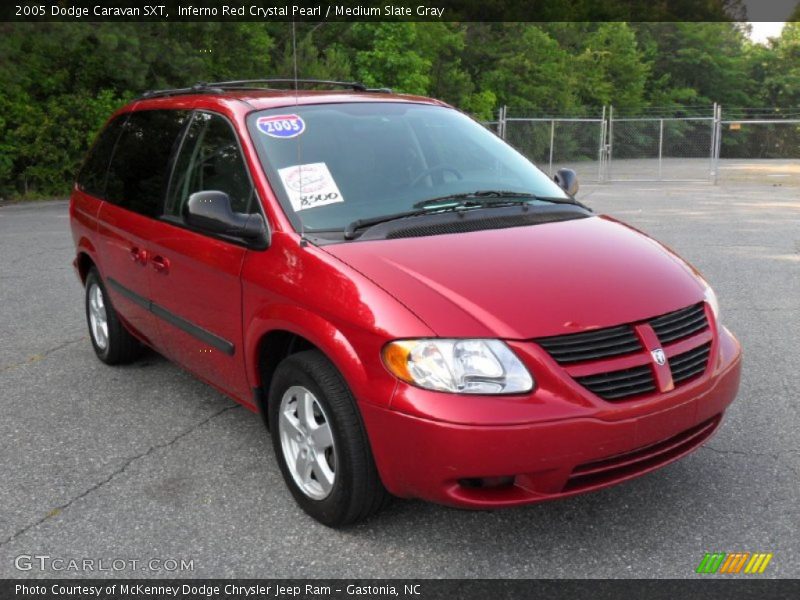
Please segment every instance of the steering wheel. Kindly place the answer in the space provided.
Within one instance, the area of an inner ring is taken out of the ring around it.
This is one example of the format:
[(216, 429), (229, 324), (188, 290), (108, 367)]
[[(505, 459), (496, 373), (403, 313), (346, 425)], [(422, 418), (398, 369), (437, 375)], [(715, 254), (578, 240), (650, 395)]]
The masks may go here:
[(463, 175), (458, 170), (453, 167), (446, 165), (439, 165), (427, 169), (417, 176), (411, 184), (411, 187), (417, 187), (426, 177), (430, 177), (436, 173), (440, 173), (449, 172), (454, 174), (457, 180), (463, 180)]

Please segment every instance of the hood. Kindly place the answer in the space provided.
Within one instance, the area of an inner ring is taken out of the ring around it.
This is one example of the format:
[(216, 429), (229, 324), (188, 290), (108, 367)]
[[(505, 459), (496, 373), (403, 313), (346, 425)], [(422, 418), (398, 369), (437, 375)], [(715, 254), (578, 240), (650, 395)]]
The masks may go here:
[(592, 217), (537, 225), (436, 236), (353, 242), (323, 246), (324, 250), (371, 279), (424, 321), (438, 335), (444, 337), (497, 337), (507, 339), (521, 339), (569, 333), (643, 320), (702, 301), (705, 289), (699, 274), (664, 246), (632, 228), (606, 217)]

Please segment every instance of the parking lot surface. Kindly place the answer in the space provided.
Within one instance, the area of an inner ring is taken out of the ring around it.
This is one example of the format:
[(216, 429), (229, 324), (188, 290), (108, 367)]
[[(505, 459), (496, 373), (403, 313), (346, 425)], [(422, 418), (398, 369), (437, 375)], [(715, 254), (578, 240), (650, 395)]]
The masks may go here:
[[(82, 289), (70, 266), (73, 255), (66, 201), (0, 206), (0, 407), (0, 577), (56, 576), (211, 577), (692, 577), (705, 552), (774, 552), (765, 576), (800, 577), (800, 443), (800, 360), (800, 188), (776, 185), (718, 185), (615, 184), (586, 186), (578, 197), (596, 210), (617, 217), (663, 241), (699, 268), (717, 291), (722, 307), (722, 320), (740, 339), (746, 353), (741, 390), (717, 436), (694, 454), (655, 473), (597, 493), (529, 507), (491, 512), (466, 512), (413, 501), (398, 501), (370, 521), (340, 532), (315, 523), (297, 508), (282, 480), (260, 419), (152, 352), (131, 366), (110, 368), (95, 359), (84, 323)], [(45, 555), (58, 559), (191, 560), (191, 571), (133, 568), (101, 572), (16, 569), (19, 555)]]

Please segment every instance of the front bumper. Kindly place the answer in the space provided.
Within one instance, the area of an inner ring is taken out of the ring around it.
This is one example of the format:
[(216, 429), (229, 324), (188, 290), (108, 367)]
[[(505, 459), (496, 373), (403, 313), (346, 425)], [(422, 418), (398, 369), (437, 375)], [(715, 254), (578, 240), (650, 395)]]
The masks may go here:
[[(722, 415), (738, 391), (741, 368), (741, 346), (728, 331), (720, 327), (717, 359), (707, 374), (680, 388), (647, 401), (608, 405), (588, 393), (578, 416), (565, 416), (569, 412), (553, 410), (553, 405), (566, 402), (539, 389), (544, 400), (532, 402), (536, 392), (525, 403), (531, 414), (549, 415), (546, 419), (524, 423), (481, 425), (497, 419), (490, 399), (486, 399), (485, 421), (473, 414), (470, 424), (430, 418), (364, 403), (361, 408), (378, 468), (385, 486), (396, 496), (422, 499), (463, 508), (485, 508), (525, 504), (574, 495), (619, 483), (669, 464), (696, 449), (712, 436), (721, 422)], [(422, 405), (443, 395), (409, 388), (404, 406)], [(451, 397), (445, 403), (459, 398)]]

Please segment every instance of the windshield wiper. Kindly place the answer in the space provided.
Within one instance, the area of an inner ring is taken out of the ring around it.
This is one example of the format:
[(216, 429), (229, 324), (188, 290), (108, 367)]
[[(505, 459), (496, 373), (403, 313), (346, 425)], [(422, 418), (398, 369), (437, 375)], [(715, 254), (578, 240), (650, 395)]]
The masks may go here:
[(535, 200), (558, 204), (567, 204), (576, 205), (586, 208), (583, 204), (571, 198), (544, 197), (532, 193), (500, 190), (481, 190), (477, 191), (455, 194), (438, 197), (421, 201), (414, 204), (414, 208), (425, 208), (450, 205), (467, 207), (472, 206), (504, 206), (529, 202)]
[[(475, 197), (470, 193), (436, 198), (419, 202), (413, 205), (413, 210), (406, 211), (385, 215), (355, 220), (347, 225), (344, 230), (344, 238), (349, 240), (354, 238), (357, 230), (382, 223), (409, 217), (460, 210), (471, 208), (483, 208), (491, 206), (506, 206), (521, 203), (519, 199), (511, 201), (495, 199), (491, 200)], [(526, 202), (535, 198), (529, 194), (523, 194)]]
[(486, 202), (487, 199), (494, 198), (503, 198), (516, 199), (516, 202), (534, 200), (538, 198), (533, 194), (510, 191), (494, 190), (477, 190), (479, 191), (453, 194), (428, 199), (417, 202), (412, 206), (415, 208), (427, 208), (441, 205), (445, 206), (454, 205), (470, 205), (462, 201), (469, 200), (474, 200), (476, 204), (485, 204), (494, 203), (494, 201)]
[(568, 204), (586, 207), (573, 199), (541, 197), (530, 193), (496, 190), (478, 190), (480, 191), (455, 194), (423, 200), (414, 204), (412, 210), (356, 220), (348, 224), (344, 229), (344, 238), (348, 240), (353, 239), (357, 230), (382, 223), (409, 217), (474, 208), (504, 207), (523, 204), (536, 200), (562, 204)]
[(436, 206), (428, 208), (422, 208), (385, 215), (355, 220), (348, 224), (344, 229), (344, 238), (348, 240), (353, 239), (357, 230), (366, 227), (403, 218), (453, 210), (458, 205), (446, 206)]

